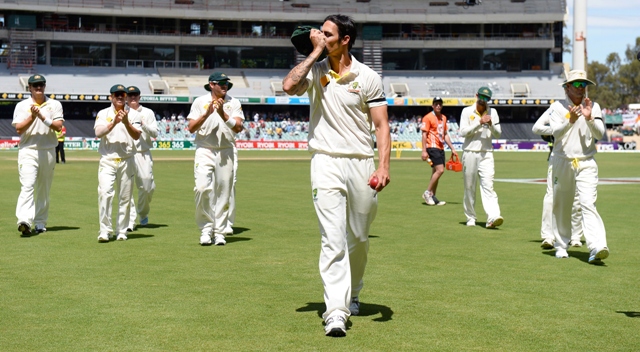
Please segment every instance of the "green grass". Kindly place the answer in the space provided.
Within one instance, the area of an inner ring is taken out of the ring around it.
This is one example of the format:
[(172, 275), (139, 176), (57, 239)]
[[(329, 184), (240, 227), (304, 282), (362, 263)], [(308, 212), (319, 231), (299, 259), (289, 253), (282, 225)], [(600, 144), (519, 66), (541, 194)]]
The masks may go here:
[[(153, 199), (149, 225), (131, 234), (128, 241), (98, 244), (97, 173), (98, 152), (67, 151), (68, 164), (56, 166), (47, 234), (20, 239), (15, 222), (15, 204), (20, 190), (15, 151), (0, 152), (0, 186), (5, 190), (0, 202), (0, 351), (303, 351), (349, 350), (360, 351), (421, 350), (456, 351), (514, 351), (637, 350), (640, 345), (640, 296), (638, 292), (638, 263), (640, 259), (637, 240), (638, 185), (600, 185), (597, 207), (606, 225), (611, 256), (601, 268), (587, 264), (587, 248), (569, 250), (570, 259), (557, 261), (549, 251), (541, 251), (539, 230), (544, 186), (495, 182), (505, 224), (496, 230), (464, 227), (462, 173), (445, 172), (437, 196), (449, 203), (443, 207), (427, 207), (421, 199), (430, 171), (417, 152), (403, 151), (401, 160), (392, 155), (391, 184), (379, 196), (379, 212), (373, 228), (360, 316), (352, 317), (346, 339), (324, 338), (320, 315), (324, 309), (322, 285), (318, 272), (319, 232), (311, 200), (308, 153), (303, 151), (240, 151), (237, 196), (237, 230), (224, 247), (201, 247), (194, 217), (193, 188), (193, 152), (154, 152), (157, 189)], [(516, 153), (496, 152), (496, 178), (545, 178), (547, 153)], [(640, 153), (598, 154), (600, 177), (635, 177), (640, 175)], [(486, 221), (478, 194), (478, 226)]]

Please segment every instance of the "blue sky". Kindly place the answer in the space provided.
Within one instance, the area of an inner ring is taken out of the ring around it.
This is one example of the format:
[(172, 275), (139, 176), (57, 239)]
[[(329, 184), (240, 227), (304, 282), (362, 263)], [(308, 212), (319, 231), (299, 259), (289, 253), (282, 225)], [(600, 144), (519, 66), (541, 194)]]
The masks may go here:
[[(617, 52), (624, 63), (624, 53), (628, 45), (633, 46), (637, 37), (640, 37), (640, 0), (567, 0), (568, 10), (566, 34), (573, 42), (573, 7), (574, 1), (587, 1), (587, 53), (589, 62), (596, 61), (604, 63), (608, 55), (613, 52)], [(564, 53), (563, 58), (564, 62), (572, 64), (572, 55)]]

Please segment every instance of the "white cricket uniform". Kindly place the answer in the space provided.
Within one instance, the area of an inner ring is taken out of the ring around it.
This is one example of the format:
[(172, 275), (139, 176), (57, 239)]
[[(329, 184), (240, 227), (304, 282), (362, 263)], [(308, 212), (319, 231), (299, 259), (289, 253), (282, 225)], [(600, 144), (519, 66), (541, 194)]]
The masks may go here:
[(550, 125), (555, 139), (552, 164), (553, 190), (553, 220), (557, 227), (557, 233), (555, 247), (566, 249), (570, 243), (571, 233), (572, 205), (577, 191), (580, 205), (582, 211), (582, 226), (586, 242), (589, 250), (599, 250), (607, 246), (605, 229), (602, 219), (596, 209), (598, 174), (598, 167), (594, 157), (597, 151), (595, 142), (603, 137), (605, 129), (600, 106), (594, 102), (592, 109), (592, 120), (586, 121), (584, 117), (580, 116), (573, 125), (569, 121), (570, 115), (568, 109), (573, 105), (568, 98), (566, 100), (554, 102), (545, 113), (549, 115)]
[[(112, 204), (116, 189), (118, 192), (118, 214), (115, 229), (116, 235), (126, 235), (126, 230), (129, 223), (131, 202), (133, 190), (133, 180), (135, 172), (135, 162), (133, 157), (136, 152), (135, 141), (129, 134), (123, 123), (118, 123), (113, 130), (101, 138), (98, 152), (102, 155), (99, 163), (98, 178), (99, 183), (98, 190), (100, 229), (100, 234), (113, 234), (114, 230), (112, 223)], [(94, 126), (94, 130), (99, 126), (106, 126), (113, 121), (116, 115), (116, 110), (113, 105), (98, 112)], [(140, 131), (141, 118), (139, 113), (131, 109), (128, 113), (129, 122)]]
[(494, 175), (495, 174), (492, 138), (499, 138), (501, 134), (501, 128), (498, 113), (494, 108), (487, 107), (490, 111), (492, 124), (480, 124), (481, 116), (476, 110), (476, 103), (474, 105), (464, 108), (461, 114), (459, 134), (464, 137), (462, 162), (463, 164), (464, 192), (463, 207), (467, 221), (476, 220), (475, 203), (477, 182), (480, 178), (480, 185), (482, 204), (488, 218), (486, 222), (491, 222), (501, 216), (500, 208), (498, 202), (498, 197), (493, 187)]
[(228, 215), (227, 228), (225, 233), (229, 234), (233, 234), (233, 225), (235, 221), (236, 211), (235, 202), (236, 184), (237, 180), (238, 158), (237, 149), (234, 143), (233, 150), (234, 155), (233, 172), (233, 181), (229, 199)]
[(311, 162), (311, 179), (312, 197), (318, 218), (321, 237), (321, 249), (319, 267), (324, 286), (324, 295), (326, 310), (322, 316), (325, 320), (333, 314), (350, 315), (349, 307), (352, 297), (357, 297), (363, 286), (363, 277), (367, 261), (369, 242), (369, 230), (377, 211), (377, 193), (368, 186), (368, 179), (375, 170), (373, 143), (371, 132), (372, 120), (369, 108), (387, 105), (380, 76), (352, 56), (350, 72), (341, 77), (331, 71), (328, 59), (315, 63), (307, 77), (311, 112), (308, 139), (309, 150), (313, 154)]
[[(229, 198), (233, 183), (235, 132), (227, 126), (215, 110), (207, 119), (196, 133), (195, 142), (197, 146), (194, 159), (195, 197), (196, 210), (195, 215), (196, 222), (201, 231), (201, 235), (207, 235), (212, 236), (230, 234), (227, 224), (229, 213)], [(187, 119), (199, 119), (207, 110), (213, 99), (210, 93), (197, 98), (193, 103)], [(224, 112), (231, 118), (239, 118), (244, 122), (244, 117), (240, 101), (226, 94), (223, 106)]]
[(138, 195), (137, 208), (132, 196), (130, 208), (130, 213), (129, 228), (134, 229), (136, 217), (139, 216), (140, 220), (148, 216), (150, 209), (150, 204), (156, 186), (155, 185), (153, 174), (153, 160), (150, 150), (153, 146), (152, 138), (158, 137), (158, 127), (154, 112), (150, 109), (142, 106), (135, 110), (140, 113), (141, 121), (141, 135), (139, 139), (135, 141), (136, 145), (136, 153), (134, 157), (136, 171), (135, 174), (135, 183), (138, 189)]
[[(55, 162), (55, 148), (58, 143), (55, 131), (45, 124), (37, 117), (29, 128), (20, 136), (18, 159), (18, 167), (21, 190), (17, 203), (16, 210), (17, 223), (24, 222), (31, 226), (46, 227), (50, 202), (49, 194), (54, 174)], [(19, 123), (30, 117), (32, 105), (38, 106), (43, 117), (53, 120), (64, 120), (62, 106), (59, 101), (45, 97), (43, 104), (39, 105), (30, 97), (18, 103), (15, 108), (12, 123), (14, 127)]]
[[(553, 218), (552, 214), (553, 208), (553, 184), (552, 171), (553, 151), (549, 157), (547, 175), (547, 187), (543, 202), (541, 229), (541, 237), (543, 240), (554, 241), (558, 232), (553, 225)], [(579, 202), (578, 192), (576, 192), (574, 199), (572, 217), (572, 224), (571, 241), (580, 241), (583, 234), (582, 225), (582, 214)], [(542, 114), (533, 126), (532, 132), (538, 135), (552, 135), (553, 133), (549, 123), (549, 114)]]

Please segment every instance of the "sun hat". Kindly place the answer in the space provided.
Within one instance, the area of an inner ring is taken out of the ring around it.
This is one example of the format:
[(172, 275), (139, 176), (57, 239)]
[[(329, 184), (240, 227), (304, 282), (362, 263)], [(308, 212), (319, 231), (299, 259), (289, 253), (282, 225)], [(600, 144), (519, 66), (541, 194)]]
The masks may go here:
[(307, 56), (313, 51), (314, 47), (311, 41), (310, 37), (310, 33), (312, 29), (319, 29), (315, 27), (308, 25), (298, 26), (294, 31), (291, 37), (291, 41), (297, 51), (302, 55)]
[(592, 81), (588, 79), (587, 80), (587, 75), (586, 71), (582, 70), (572, 70), (567, 73), (566, 74), (566, 80), (560, 85), (564, 86), (569, 83), (576, 81), (581, 81), (588, 82), (586, 83), (593, 85), (597, 85)]

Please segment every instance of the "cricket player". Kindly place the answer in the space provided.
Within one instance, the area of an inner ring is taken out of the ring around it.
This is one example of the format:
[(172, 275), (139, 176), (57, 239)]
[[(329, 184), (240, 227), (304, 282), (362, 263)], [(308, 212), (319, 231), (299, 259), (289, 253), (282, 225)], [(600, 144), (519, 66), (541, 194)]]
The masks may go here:
[(150, 150), (153, 146), (152, 138), (158, 137), (158, 127), (154, 112), (150, 109), (140, 105), (140, 89), (135, 86), (126, 87), (127, 97), (127, 103), (130, 109), (137, 111), (140, 115), (141, 123), (141, 136), (136, 142), (136, 152), (134, 156), (135, 166), (135, 183), (138, 189), (138, 195), (137, 208), (132, 196), (130, 211), (130, 218), (127, 230), (134, 230), (136, 217), (138, 217), (140, 225), (147, 225), (150, 208), (150, 204), (156, 186), (154, 181), (153, 172), (153, 160)]
[[(554, 249), (556, 230), (553, 226), (552, 220), (553, 200), (552, 158), (554, 153), (550, 152), (548, 159), (547, 182), (547, 189), (543, 201), (541, 232), (542, 242), (541, 247), (544, 249)], [(570, 246), (575, 247), (582, 247), (581, 238), (583, 234), (582, 223), (582, 213), (579, 204), (579, 198), (577, 192), (574, 198), (572, 217), (572, 229)], [(552, 131), (549, 122), (549, 114), (542, 114), (532, 128), (532, 132), (542, 136), (552, 136)]]
[(209, 82), (203, 87), (211, 93), (198, 97), (193, 103), (188, 117), (188, 132), (196, 134), (195, 142), (197, 146), (194, 163), (196, 222), (201, 231), (200, 244), (204, 246), (214, 244), (218, 246), (226, 245), (225, 234), (229, 234), (228, 218), (229, 214), (229, 200), (233, 182), (234, 154), (235, 134), (242, 130), (244, 117), (241, 105), (238, 99), (232, 97), (227, 94), (233, 85), (226, 74), (219, 72), (214, 72), (209, 77)]
[(126, 106), (126, 88), (122, 85), (118, 84), (111, 87), (110, 92), (111, 106), (98, 112), (94, 126), (96, 137), (100, 139), (99, 151), (101, 158), (99, 163), (98, 178), (99, 183), (98, 190), (100, 229), (98, 241), (102, 243), (108, 242), (112, 239), (114, 228), (112, 224), (112, 204), (116, 189), (118, 193), (118, 203), (117, 219), (115, 229), (119, 241), (127, 240), (126, 234), (130, 219), (130, 207), (133, 189), (133, 180), (135, 173), (135, 162), (133, 157), (136, 152), (135, 141), (139, 139), (141, 134), (141, 120), (140, 115), (136, 110), (130, 109)]
[[(342, 15), (331, 15), (326, 18), (321, 29), (310, 29), (309, 37), (314, 49), (304, 61), (292, 69), (283, 81), (283, 90), (291, 95), (309, 94), (311, 113), (308, 140), (309, 149), (312, 154), (311, 167), (311, 194), (318, 219), (321, 236), (321, 250), (319, 262), (320, 274), (323, 280), (326, 309), (323, 315), (326, 336), (339, 337), (346, 336), (346, 324), (349, 316), (359, 314), (359, 295), (362, 289), (369, 245), (369, 231), (377, 211), (377, 194), (389, 183), (390, 137), (387, 112), (387, 104), (381, 78), (376, 72), (357, 60), (349, 53), (357, 37), (356, 26), (350, 17)], [(371, 125), (375, 125), (379, 158), (379, 166), (375, 167)], [(368, 185), (376, 177), (378, 182), (374, 190)], [(321, 61), (316, 62), (323, 52), (328, 56)]]
[(481, 87), (476, 94), (477, 101), (474, 105), (464, 108), (461, 114), (459, 134), (465, 138), (463, 145), (464, 152), (462, 157), (464, 185), (464, 195), (463, 206), (468, 226), (475, 226), (476, 222), (475, 202), (477, 181), (479, 177), (482, 202), (487, 217), (486, 228), (494, 228), (503, 224), (504, 219), (501, 214), (497, 195), (493, 188), (493, 182), (495, 173), (492, 138), (499, 138), (501, 134), (501, 128), (498, 114), (496, 110), (487, 105), (492, 96), (492, 91), (487, 87)]
[(601, 264), (609, 255), (604, 224), (596, 208), (598, 173), (598, 167), (594, 157), (597, 151), (596, 141), (601, 139), (605, 131), (605, 127), (600, 106), (587, 97), (587, 86), (596, 84), (588, 79), (585, 70), (573, 70), (567, 73), (564, 85), (567, 100), (554, 102), (545, 113), (549, 115), (550, 124), (555, 141), (552, 163), (553, 193), (553, 222), (558, 226), (555, 244), (557, 258), (568, 258), (567, 248), (570, 244), (571, 230), (572, 206), (576, 191), (578, 195), (582, 216), (584, 234), (587, 246), (590, 251), (589, 264)]
[(37, 74), (28, 78), (28, 86), (31, 96), (16, 104), (13, 117), (12, 125), (20, 137), (18, 157), (18, 169), (21, 188), (16, 207), (16, 213), (18, 229), (22, 237), (29, 237), (35, 223), (35, 233), (45, 232), (48, 218), (49, 204), (49, 195), (54, 174), (55, 162), (55, 149), (58, 144), (56, 133), (62, 129), (64, 120), (62, 106), (60, 102), (45, 96), (46, 80), (44, 76)]

